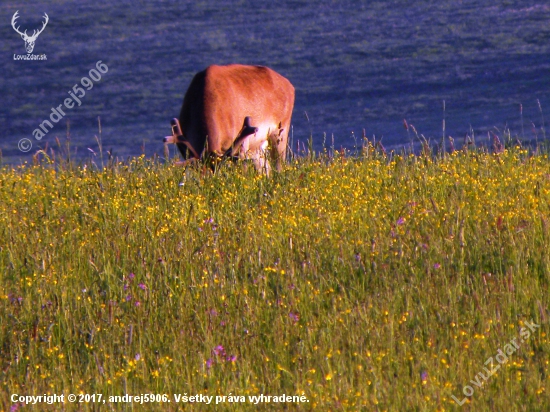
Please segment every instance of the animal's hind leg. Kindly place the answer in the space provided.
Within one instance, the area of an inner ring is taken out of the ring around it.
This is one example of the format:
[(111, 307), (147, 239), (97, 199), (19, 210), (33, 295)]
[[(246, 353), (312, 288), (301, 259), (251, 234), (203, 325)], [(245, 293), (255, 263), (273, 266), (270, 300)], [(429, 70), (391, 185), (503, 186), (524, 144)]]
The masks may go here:
[(280, 121), (278, 126), (273, 132), (269, 134), (268, 138), (269, 142), (269, 152), (271, 159), (271, 161), (275, 163), (276, 170), (280, 171), (282, 167), (282, 162), (286, 161), (286, 145), (288, 133), (283, 127), (282, 123)]
[(268, 158), (269, 154), (268, 146), (269, 144), (267, 140), (262, 143), (262, 144), (259, 150), (255, 151), (252, 156), (252, 159), (257, 170), (257, 171), (262, 172), (269, 176), (271, 168), (270, 163)]

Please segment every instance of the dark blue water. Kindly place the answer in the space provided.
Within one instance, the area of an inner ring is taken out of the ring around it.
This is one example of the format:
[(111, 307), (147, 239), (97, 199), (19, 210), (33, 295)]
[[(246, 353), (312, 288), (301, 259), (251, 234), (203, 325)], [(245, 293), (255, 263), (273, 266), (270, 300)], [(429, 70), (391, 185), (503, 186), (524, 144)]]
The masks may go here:
[[(162, 137), (170, 132), (169, 119), (178, 115), (183, 96), (193, 74), (209, 65), (235, 63), (268, 65), (291, 80), (297, 90), (293, 121), (293, 143), (312, 137), (317, 149), (325, 144), (352, 148), (362, 134), (382, 140), (385, 146), (397, 148), (409, 143), (410, 136), (402, 125), (404, 118), (431, 142), (440, 141), (443, 134), (442, 121), (445, 117), (445, 133), (461, 143), (468, 132), (481, 142), (490, 130), (502, 135), (506, 128), (527, 140), (544, 138), (543, 117), (550, 119), (550, 4), (542, 1), (382, 1), (376, 2), (336, 1), (292, 1), (266, 2), (257, 0), (227, 1), (112, 1), (40, 1), (30, 5), (4, 0), (0, 12), (0, 63), (3, 71), (0, 77), (0, 144), (5, 162), (17, 162), (69, 135), (77, 156), (89, 157), (97, 149), (98, 115), (101, 119), (104, 150), (112, 149), (116, 156), (163, 153)], [(51, 108), (63, 103), (72, 87), (100, 60), (107, 64), (110, 70), (85, 94), (80, 107), (75, 106), (38, 142), (32, 132), (51, 113)], [(13, 54), (25, 54), (24, 42), (10, 25), (13, 12), (19, 9), (21, 29), (39, 29), (44, 11), (51, 19), (37, 40), (34, 53), (47, 55), (47, 61), (14, 61)], [(29, 138), (34, 146), (26, 155), (16, 148), (21, 138)]]

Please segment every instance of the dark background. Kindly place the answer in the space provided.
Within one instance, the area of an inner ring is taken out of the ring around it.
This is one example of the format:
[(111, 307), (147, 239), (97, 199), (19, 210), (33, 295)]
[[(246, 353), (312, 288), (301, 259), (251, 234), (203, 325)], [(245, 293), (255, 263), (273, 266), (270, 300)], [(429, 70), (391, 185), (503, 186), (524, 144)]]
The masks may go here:
[[(170, 132), (169, 120), (178, 115), (183, 96), (194, 73), (211, 64), (245, 63), (267, 65), (286, 76), (297, 88), (292, 131), (294, 145), (312, 135), (316, 149), (321, 147), (326, 133), (326, 144), (352, 148), (364, 129), (371, 139), (374, 134), (388, 148), (398, 148), (410, 142), (402, 123), (404, 118), (433, 143), (442, 138), (442, 118), (446, 117), (446, 132), (460, 142), (472, 130), (478, 143), (487, 137), (489, 129), (501, 135), (506, 127), (525, 140), (544, 138), (543, 115), (550, 113), (550, 4), (542, 1), (383, 1), (379, 2), (282, 0), (274, 3), (261, 0), (224, 1), (97, 1), (1, 2), (0, 17), (0, 97), (0, 146), (5, 162), (18, 163), (46, 145), (55, 145), (55, 137), (65, 138), (69, 119), (71, 144), (78, 156), (89, 157), (96, 150), (97, 116), (101, 116), (103, 149), (112, 149), (117, 156), (163, 153), (162, 137)], [(99, 59), (108, 65), (109, 71), (82, 99), (82, 106), (67, 110), (67, 116), (39, 142), (34, 139), (31, 132), (50, 114), (51, 108), (62, 104), (72, 86), (91, 70)], [(26, 54), (23, 41), (11, 26), (11, 18), (17, 9), (20, 15), (18, 24), (29, 32), (40, 27), (43, 13), (49, 13), (50, 23), (36, 41), (35, 54), (47, 54), (47, 61), (14, 61), (13, 54)], [(26, 136), (34, 143), (28, 155), (17, 150), (18, 141)], [(519, 105), (523, 104), (523, 129)]]

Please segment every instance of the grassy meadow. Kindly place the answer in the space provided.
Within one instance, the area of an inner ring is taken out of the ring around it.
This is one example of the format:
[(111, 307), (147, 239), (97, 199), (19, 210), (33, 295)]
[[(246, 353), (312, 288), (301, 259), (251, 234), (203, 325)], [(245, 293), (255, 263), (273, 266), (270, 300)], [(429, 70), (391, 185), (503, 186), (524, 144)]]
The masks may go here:
[[(368, 144), (355, 156), (329, 151), (292, 159), (281, 172), (261, 176), (248, 164), (223, 162), (213, 171), (200, 165), (184, 169), (141, 157), (123, 163), (106, 161), (105, 167), (78, 165), (42, 156), (36, 164), (0, 168), (0, 410), (61, 410), (61, 405), (23, 406), (10, 400), (11, 394), (29, 395), (82, 393), (109, 395), (167, 394), (171, 403), (124, 404), (64, 403), (65, 410), (177, 410), (456, 411), (535, 411), (550, 404), (549, 286), (550, 282), (550, 160), (546, 154), (534, 154), (516, 146), (495, 154), (481, 150), (459, 151), (441, 157), (428, 154), (387, 156)], [(309, 402), (284, 404), (239, 402), (176, 404), (173, 394), (220, 396), (304, 395)], [(518, 346), (493, 376), (487, 376), (488, 359), (508, 350), (514, 338)]]

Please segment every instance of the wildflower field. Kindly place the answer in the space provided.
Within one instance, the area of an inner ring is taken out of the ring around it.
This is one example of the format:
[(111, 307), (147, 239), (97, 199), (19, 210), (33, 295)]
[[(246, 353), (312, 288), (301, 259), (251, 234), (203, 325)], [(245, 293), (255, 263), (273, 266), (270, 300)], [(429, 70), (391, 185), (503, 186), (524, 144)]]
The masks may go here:
[[(550, 404), (549, 282), (550, 278), (550, 161), (546, 154), (532, 154), (518, 147), (496, 154), (480, 150), (462, 151), (443, 156), (419, 155), (388, 156), (368, 148), (356, 156), (323, 153), (294, 159), (280, 172), (265, 176), (240, 163), (223, 162), (213, 171), (200, 165), (184, 169), (141, 157), (100, 167), (42, 160), (36, 164), (0, 169), (0, 410), (167, 410), (453, 411), (544, 411)], [(170, 403), (83, 403), (25, 406), (11, 399), (12, 394), (39, 395), (56, 393), (117, 395), (166, 394)], [(303, 395), (307, 402), (249, 402), (249, 396)], [(227, 397), (223, 403), (183, 403), (182, 398), (198, 395)]]

